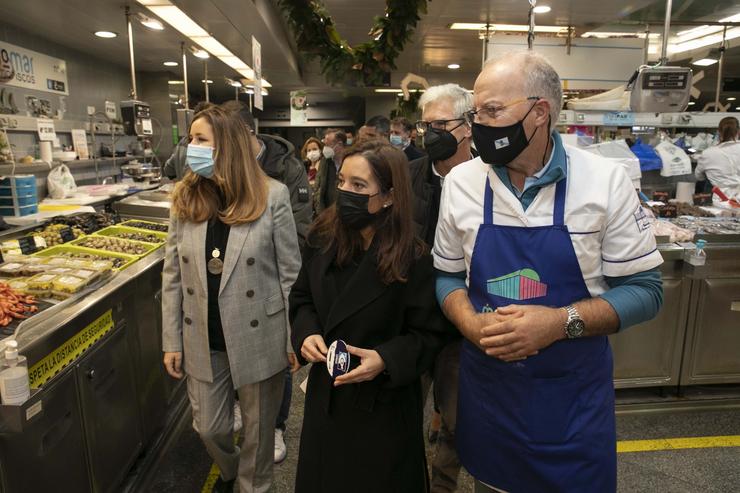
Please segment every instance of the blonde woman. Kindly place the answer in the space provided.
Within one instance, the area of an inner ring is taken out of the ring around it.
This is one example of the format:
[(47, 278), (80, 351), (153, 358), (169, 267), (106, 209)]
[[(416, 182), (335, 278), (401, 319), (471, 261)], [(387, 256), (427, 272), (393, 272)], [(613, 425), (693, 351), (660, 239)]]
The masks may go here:
[[(189, 170), (173, 192), (171, 220), (163, 276), (163, 347), (165, 368), (175, 378), (186, 377), (195, 428), (222, 473), (213, 491), (232, 491), (237, 477), (240, 492), (264, 492), (270, 489), (272, 481), (274, 435), (273, 430), (283, 392), (283, 370), (289, 365), (296, 367), (295, 356), (289, 348), (289, 331), (287, 319), (287, 297), (300, 267), (300, 256), (287, 188), (264, 174), (256, 160), (244, 122), (218, 107), (213, 107), (198, 114), (191, 125), (187, 157)], [(232, 437), (234, 390), (238, 393), (245, 437), (240, 447), (234, 445)]]

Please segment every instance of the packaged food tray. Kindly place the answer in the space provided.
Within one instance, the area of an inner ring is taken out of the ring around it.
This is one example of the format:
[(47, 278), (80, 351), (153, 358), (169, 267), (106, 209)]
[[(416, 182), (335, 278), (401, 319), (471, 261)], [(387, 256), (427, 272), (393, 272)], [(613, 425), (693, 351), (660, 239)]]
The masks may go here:
[(114, 266), (113, 271), (123, 270), (135, 263), (139, 258), (114, 252), (100, 251), (67, 244), (52, 247), (37, 253), (33, 256), (47, 257), (58, 256), (62, 257), (70, 255), (88, 256), (90, 260), (101, 259), (99, 260), (117, 259), (118, 266)]

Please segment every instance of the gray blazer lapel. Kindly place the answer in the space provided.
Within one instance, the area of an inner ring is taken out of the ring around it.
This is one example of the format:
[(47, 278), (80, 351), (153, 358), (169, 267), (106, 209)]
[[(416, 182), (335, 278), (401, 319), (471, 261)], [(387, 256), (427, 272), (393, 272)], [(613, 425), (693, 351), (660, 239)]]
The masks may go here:
[(236, 266), (241, 252), (251, 229), (252, 223), (249, 223), (231, 227), (228, 241), (224, 266), (224, 270), (221, 277), (221, 281), (219, 289), (219, 294), (221, 294)]
[(181, 240), (182, 243), (190, 243), (194, 258), (194, 265), (201, 282), (203, 292), (207, 292), (206, 266), (205, 257), (205, 245), (208, 221), (197, 223), (185, 222), (183, 230), (183, 237)]

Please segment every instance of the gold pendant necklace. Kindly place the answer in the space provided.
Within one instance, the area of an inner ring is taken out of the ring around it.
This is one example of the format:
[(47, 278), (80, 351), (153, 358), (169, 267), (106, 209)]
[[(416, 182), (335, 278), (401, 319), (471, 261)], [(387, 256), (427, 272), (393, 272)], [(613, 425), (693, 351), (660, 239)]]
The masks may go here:
[(211, 254), (212, 258), (208, 261), (207, 266), (208, 272), (214, 275), (220, 275), (223, 271), (223, 262), (220, 258), (221, 254), (219, 248), (214, 248)]

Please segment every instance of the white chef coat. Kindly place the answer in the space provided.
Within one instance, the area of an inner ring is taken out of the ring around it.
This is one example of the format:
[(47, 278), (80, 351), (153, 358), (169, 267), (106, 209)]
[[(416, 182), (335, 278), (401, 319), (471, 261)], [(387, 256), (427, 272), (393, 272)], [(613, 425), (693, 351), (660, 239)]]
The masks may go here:
[(716, 186), (731, 198), (736, 198), (740, 197), (740, 142), (736, 141), (728, 141), (715, 146), (708, 148), (701, 153), (698, 158), (698, 163), (695, 173), (697, 180), (709, 180), (712, 185)]
[[(592, 296), (598, 296), (609, 289), (603, 278), (626, 276), (656, 268), (663, 262), (648, 222), (631, 181), (622, 167), (604, 158), (566, 144), (565, 149), (568, 160), (565, 218), (586, 286)], [(455, 167), (446, 177), (442, 191), (439, 217), (433, 253), (435, 268), (447, 272), (469, 272), (479, 226), (483, 223), (484, 191), (487, 175), (493, 188), (494, 224), (521, 227), (548, 226), (553, 224), (553, 211), (556, 183), (551, 184), (541, 189), (525, 212), (521, 203), (499, 178), (489, 165), (477, 158)]]

